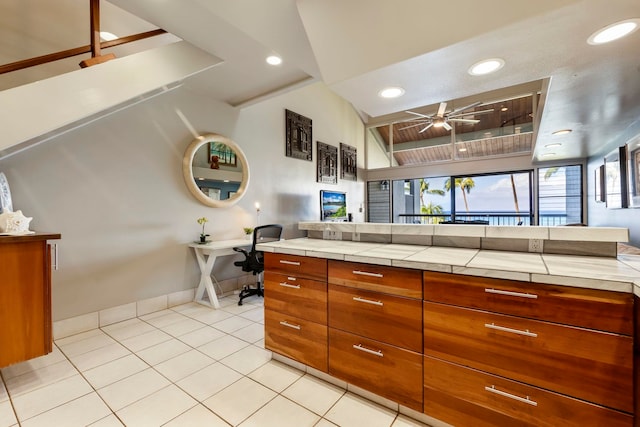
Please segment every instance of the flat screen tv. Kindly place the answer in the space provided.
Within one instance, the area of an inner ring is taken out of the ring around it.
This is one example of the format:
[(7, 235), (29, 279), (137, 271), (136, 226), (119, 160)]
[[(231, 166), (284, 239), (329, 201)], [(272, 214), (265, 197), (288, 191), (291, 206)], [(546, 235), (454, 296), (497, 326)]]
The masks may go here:
[(347, 216), (346, 193), (335, 191), (320, 190), (321, 216), (321, 221), (347, 221)]

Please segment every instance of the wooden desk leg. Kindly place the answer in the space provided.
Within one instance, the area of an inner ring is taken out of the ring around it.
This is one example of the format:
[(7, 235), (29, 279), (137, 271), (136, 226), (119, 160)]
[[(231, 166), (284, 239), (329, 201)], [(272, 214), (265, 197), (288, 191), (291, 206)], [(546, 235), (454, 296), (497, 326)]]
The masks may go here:
[[(194, 301), (200, 304), (211, 306), (217, 309), (220, 307), (214, 287), (211, 279), (211, 275), (216, 258), (215, 254), (207, 257), (199, 250), (195, 250), (196, 256), (201, 273), (200, 281), (196, 293)], [(209, 299), (209, 303), (203, 300), (205, 291)]]

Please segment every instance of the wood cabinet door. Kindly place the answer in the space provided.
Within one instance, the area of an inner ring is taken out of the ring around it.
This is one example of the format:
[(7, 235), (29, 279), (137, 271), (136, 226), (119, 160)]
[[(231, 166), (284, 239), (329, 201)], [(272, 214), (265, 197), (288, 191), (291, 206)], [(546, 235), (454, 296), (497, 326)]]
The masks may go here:
[(326, 282), (323, 282), (299, 278), (295, 276), (278, 274), (266, 270), (264, 277), (265, 301), (264, 299), (265, 308), (277, 311), (325, 325), (327, 324), (327, 287)]
[(634, 416), (527, 385), (458, 365), (429, 357), (424, 358), (424, 413), (455, 426), (494, 427), (604, 427), (632, 427)]
[(424, 354), (446, 360), (606, 406), (633, 413), (633, 341), (631, 337), (544, 322), (539, 321), (434, 303), (424, 302)]
[(422, 301), (343, 286), (329, 285), (329, 326), (338, 329), (353, 333), (421, 353), (423, 348), (422, 339)]
[(424, 299), (431, 301), (547, 321), (628, 335), (633, 335), (633, 294), (625, 293), (555, 285), (550, 285), (491, 278), (432, 272), (424, 272)]
[(264, 259), (265, 271), (288, 275), (292, 275), (300, 278), (304, 278), (321, 281), (326, 281), (327, 277), (327, 260), (322, 258), (318, 258), (277, 253), (264, 252)]
[(329, 328), (329, 373), (350, 383), (418, 411), (422, 410), (423, 406), (422, 395), (422, 355), (417, 353), (391, 346), (377, 341)]
[(327, 361), (328, 357), (327, 342), (327, 326), (291, 316), (265, 308), (265, 348), (273, 351), (327, 373)]
[(0, 243), (0, 367), (41, 356), (50, 352), (52, 344), (51, 324), (50, 263), (48, 247), (45, 241)]
[(332, 260), (329, 260), (328, 267), (328, 279), (329, 283), (374, 291), (411, 298), (422, 299), (422, 271), (395, 267), (366, 264)]

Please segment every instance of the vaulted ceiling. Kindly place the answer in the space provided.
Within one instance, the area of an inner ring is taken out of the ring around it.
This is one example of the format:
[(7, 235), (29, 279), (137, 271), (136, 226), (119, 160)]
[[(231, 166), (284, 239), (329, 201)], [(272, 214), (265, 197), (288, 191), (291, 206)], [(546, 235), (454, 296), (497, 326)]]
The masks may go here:
[[(445, 2), (428, 0), (178, 0), (103, 0), (103, 29), (121, 35), (159, 27), (171, 33), (157, 38), (156, 44), (182, 39), (223, 60), (221, 64), (187, 79), (184, 84), (239, 108), (285, 90), (323, 80), (332, 90), (352, 103), (368, 123), (379, 124), (407, 109), (435, 109), (441, 101), (462, 105), (467, 100), (496, 101), (501, 90), (505, 99), (526, 93), (507, 93), (509, 88), (538, 84), (543, 108), (532, 156), (534, 160), (581, 158), (600, 153), (604, 146), (640, 129), (640, 31), (608, 45), (592, 46), (585, 41), (597, 29), (628, 18), (640, 18), (639, 0), (538, 0), (534, 2), (516, 2), (509, 0), (458, 0)], [(1, 0), (0, 5), (0, 64), (88, 43), (88, 0)], [(44, 70), (0, 74), (0, 89), (48, 77)], [(471, 76), (466, 70), (479, 59), (502, 57), (506, 65), (493, 75)], [(554, 157), (542, 159), (546, 143), (558, 140), (551, 132), (568, 127), (574, 131), (563, 137)], [(391, 100), (378, 97), (379, 90), (392, 84), (405, 88), (405, 96)], [(80, 58), (59, 63), (53, 74), (76, 68)], [(282, 56), (284, 63), (276, 68), (265, 64), (265, 57), (274, 53)], [(137, 48), (148, 48), (153, 42), (147, 41)], [(127, 54), (123, 46), (116, 56)]]

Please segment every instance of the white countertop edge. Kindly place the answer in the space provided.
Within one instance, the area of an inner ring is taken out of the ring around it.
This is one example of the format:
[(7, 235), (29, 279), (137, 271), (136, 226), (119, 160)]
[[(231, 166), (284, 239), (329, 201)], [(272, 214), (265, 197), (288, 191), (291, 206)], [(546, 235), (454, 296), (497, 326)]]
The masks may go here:
[(391, 266), (392, 264), (392, 260), (388, 258), (366, 256), (352, 255), (345, 255), (344, 261), (353, 262), (372, 264), (376, 265)]
[(392, 260), (391, 265), (397, 267), (416, 269), (428, 271), (440, 272), (447, 273), (452, 273), (452, 266), (444, 264), (422, 262), (418, 261)]
[(329, 259), (336, 260), (344, 260), (345, 258), (345, 254), (340, 253), (336, 253), (321, 251), (317, 251), (307, 250), (306, 252), (308, 256), (319, 258)]
[(634, 283), (633, 288), (633, 292), (635, 296), (640, 297), (640, 280), (636, 280)]

